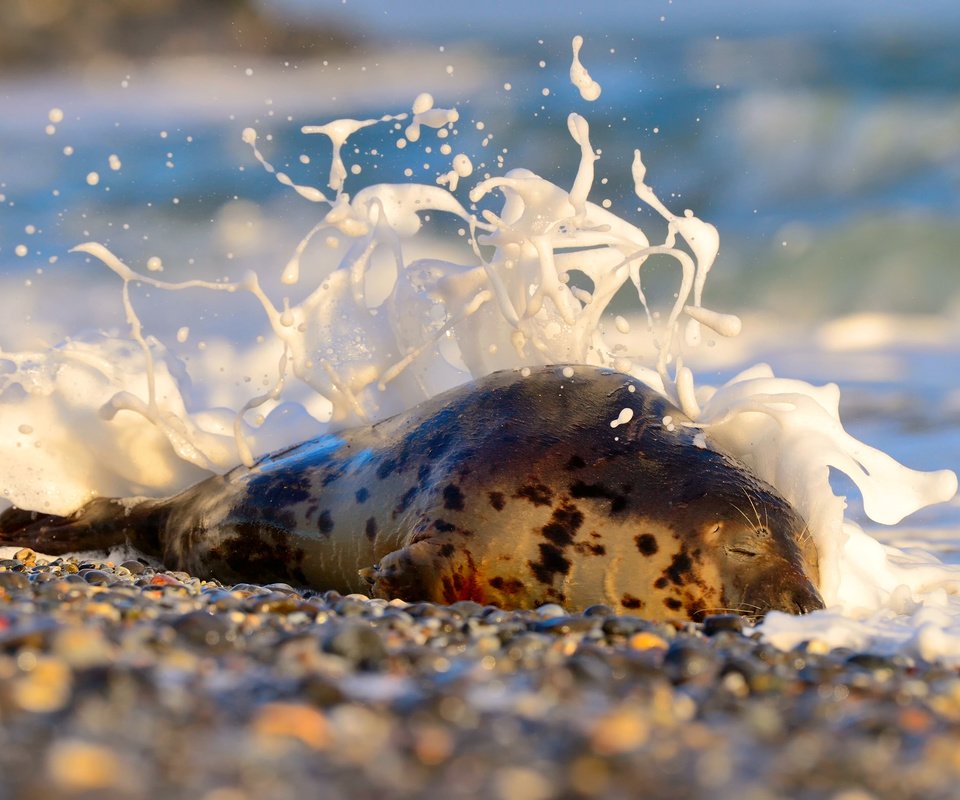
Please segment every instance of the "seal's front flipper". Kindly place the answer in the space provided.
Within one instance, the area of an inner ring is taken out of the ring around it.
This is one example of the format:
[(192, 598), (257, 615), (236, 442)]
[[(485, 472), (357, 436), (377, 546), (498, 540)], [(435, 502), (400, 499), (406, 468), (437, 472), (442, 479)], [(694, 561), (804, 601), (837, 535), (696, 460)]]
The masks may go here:
[(359, 571), (360, 576), (369, 584), (371, 596), (388, 600), (397, 598), (411, 602), (423, 601), (449, 605), (464, 600), (507, 608), (535, 608), (551, 599), (524, 581), (524, 574), (518, 574), (517, 562), (505, 559), (491, 560), (473, 547), (461, 534), (436, 534), (420, 539), (383, 557), (375, 566)]
[(482, 603), (487, 602), (474, 560), (466, 548), (442, 541), (442, 537), (424, 538), (386, 555), (373, 568), (359, 570), (359, 575), (371, 585), (371, 596), (386, 599), (398, 598), (410, 602), (423, 601), (444, 604), (448, 604), (461, 600), (471, 600)]
[(162, 515), (158, 503), (150, 501), (133, 504), (109, 498), (97, 498), (66, 517), (11, 508), (0, 514), (0, 545), (27, 547), (49, 555), (61, 555), (72, 552), (88, 550), (106, 550), (111, 547), (128, 543), (148, 554), (159, 554), (159, 532)]

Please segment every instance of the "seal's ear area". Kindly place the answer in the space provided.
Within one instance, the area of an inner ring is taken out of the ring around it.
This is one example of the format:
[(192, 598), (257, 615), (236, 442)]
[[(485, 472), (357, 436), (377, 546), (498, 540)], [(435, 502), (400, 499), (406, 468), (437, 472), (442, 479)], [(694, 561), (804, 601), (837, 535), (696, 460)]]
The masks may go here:
[(715, 519), (703, 524), (700, 529), (702, 540), (706, 546), (720, 548), (729, 555), (746, 558), (760, 556), (770, 551), (771, 534), (769, 529), (762, 525), (746, 525), (741, 521), (733, 520)]
[(722, 520), (716, 520), (707, 522), (701, 529), (701, 536), (705, 545), (712, 548), (722, 546), (723, 538), (725, 534), (726, 523)]

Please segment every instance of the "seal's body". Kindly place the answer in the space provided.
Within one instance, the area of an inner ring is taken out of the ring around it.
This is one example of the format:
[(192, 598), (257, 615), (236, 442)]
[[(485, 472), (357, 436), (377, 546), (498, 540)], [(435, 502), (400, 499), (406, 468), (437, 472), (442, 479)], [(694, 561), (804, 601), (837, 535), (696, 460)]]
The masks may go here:
[(146, 552), (160, 555), (166, 566), (223, 581), (284, 582), (316, 588), (447, 603), (467, 599), (516, 609), (552, 602), (579, 609), (597, 603), (651, 618), (698, 617), (719, 609), (758, 614), (773, 608), (799, 614), (820, 607), (816, 553), (803, 520), (773, 488), (731, 458), (705, 447), (702, 433), (664, 398), (625, 374), (591, 367), (546, 367), (497, 373), (438, 396), (384, 422), (309, 441), (202, 482), (171, 499), (136, 502), (97, 499), (66, 519), (9, 509), (0, 519), (0, 539), (55, 554), (127, 541)]

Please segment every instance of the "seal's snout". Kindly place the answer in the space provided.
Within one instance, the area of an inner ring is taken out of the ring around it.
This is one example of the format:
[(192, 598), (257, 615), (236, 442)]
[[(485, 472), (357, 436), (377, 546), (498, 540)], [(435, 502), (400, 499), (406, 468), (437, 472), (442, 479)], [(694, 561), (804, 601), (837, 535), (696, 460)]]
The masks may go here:
[(797, 586), (787, 590), (783, 599), (782, 608), (789, 613), (798, 614), (804, 614), (824, 608), (824, 603), (819, 593), (810, 583), (806, 581), (806, 585)]
[(804, 614), (824, 608), (824, 603), (818, 590), (805, 568), (795, 563), (790, 563), (781, 558), (773, 557), (768, 562), (763, 574), (750, 584), (744, 594), (744, 607), (754, 610), (760, 615), (772, 610), (793, 614)]

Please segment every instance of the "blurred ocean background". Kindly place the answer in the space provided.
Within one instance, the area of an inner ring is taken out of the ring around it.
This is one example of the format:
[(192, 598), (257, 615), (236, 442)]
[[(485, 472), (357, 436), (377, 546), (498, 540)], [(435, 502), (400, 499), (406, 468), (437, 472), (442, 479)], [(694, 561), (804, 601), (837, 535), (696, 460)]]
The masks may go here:
[[(82, 241), (101, 241), (134, 266), (161, 258), (165, 278), (241, 276), (248, 269), (279, 272), (298, 240), (317, 219), (317, 210), (263, 173), (240, 138), (243, 127), (256, 126), (265, 154), (300, 183), (325, 184), (329, 143), (300, 133), (303, 124), (403, 112), (421, 90), (461, 112), (457, 149), (472, 155), (478, 175), (521, 166), (569, 186), (578, 161), (564, 121), (572, 109), (588, 116), (594, 146), (602, 151), (593, 200), (609, 199), (620, 213), (637, 206), (629, 174), (633, 149), (641, 149), (651, 183), (677, 213), (688, 207), (720, 229), (722, 248), (704, 299), (709, 307), (742, 314), (748, 326), (741, 344), (719, 352), (700, 377), (718, 381), (759, 360), (770, 361), (780, 375), (841, 384), (844, 418), (851, 432), (915, 468), (960, 468), (960, 4), (953, 2), (838, 2), (685, 0), (580, 4), (430, 2), (186, 1), (6, 0), (0, 10), (0, 350), (45, 346), (90, 325), (123, 329), (124, 319), (113, 276), (67, 250)], [(378, 181), (434, 180), (444, 166), (371, 130), (351, 139), (347, 161), (362, 168), (346, 182), (348, 192)], [(570, 39), (585, 36), (582, 59), (604, 90), (598, 103), (585, 104), (569, 84)], [(957, 503), (919, 515), (930, 547), (944, 529), (952, 551), (960, 526)], [(243, 313), (209, 309), (232, 329), (245, 336)], [(143, 307), (148, 330), (183, 324)], [(636, 213), (657, 229), (659, 220), (645, 210)]]

